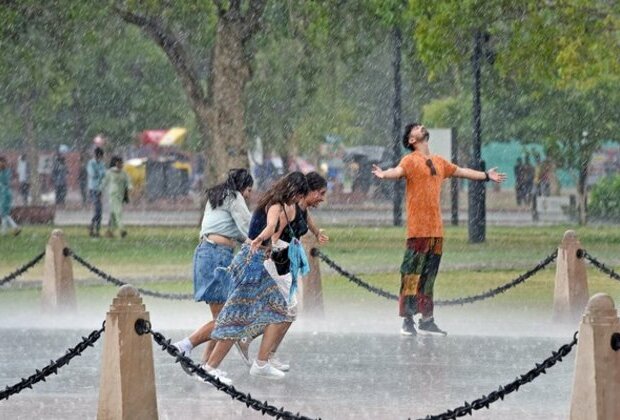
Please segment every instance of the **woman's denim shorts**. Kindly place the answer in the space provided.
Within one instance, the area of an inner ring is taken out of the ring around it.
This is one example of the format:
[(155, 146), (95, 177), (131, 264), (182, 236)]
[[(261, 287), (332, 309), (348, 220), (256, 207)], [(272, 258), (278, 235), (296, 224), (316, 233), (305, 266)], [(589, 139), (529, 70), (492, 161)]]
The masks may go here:
[(229, 293), (231, 284), (230, 277), (226, 269), (230, 264), (233, 258), (233, 249), (229, 247), (212, 243), (203, 240), (197, 247), (194, 254), (193, 267), (194, 300), (209, 303), (217, 303), (221, 304), (225, 303)]

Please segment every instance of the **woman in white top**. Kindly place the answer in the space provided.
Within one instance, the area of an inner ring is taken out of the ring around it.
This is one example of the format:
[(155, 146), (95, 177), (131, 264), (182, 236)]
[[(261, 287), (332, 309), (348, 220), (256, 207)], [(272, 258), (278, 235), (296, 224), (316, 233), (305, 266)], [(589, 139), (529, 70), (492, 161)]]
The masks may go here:
[[(216, 319), (228, 297), (230, 286), (230, 279), (225, 268), (229, 266), (234, 256), (233, 252), (235, 244), (243, 242), (247, 239), (250, 219), (251, 215), (246, 203), (252, 190), (253, 178), (246, 169), (230, 169), (226, 181), (211, 188), (206, 191), (208, 200), (205, 207), (200, 234), (200, 241), (194, 253), (193, 265), (194, 301), (205, 301), (209, 306), (213, 319)], [(210, 321), (202, 326), (191, 335), (175, 344), (183, 354), (188, 355), (194, 347), (209, 340), (214, 321)], [(203, 355), (203, 362), (207, 360), (212, 348), (210, 342)]]

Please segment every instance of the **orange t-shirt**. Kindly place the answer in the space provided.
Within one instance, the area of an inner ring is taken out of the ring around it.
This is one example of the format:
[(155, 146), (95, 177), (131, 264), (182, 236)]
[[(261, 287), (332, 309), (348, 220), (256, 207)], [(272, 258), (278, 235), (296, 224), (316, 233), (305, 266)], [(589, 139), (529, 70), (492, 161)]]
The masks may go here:
[[(406, 181), (407, 237), (443, 237), (443, 228), (440, 201), (440, 193), (442, 182), (445, 178), (451, 177), (457, 169), (456, 165), (437, 155), (427, 156), (419, 152), (415, 151), (402, 158), (398, 166), (404, 170)], [(433, 168), (435, 173), (433, 176)]]

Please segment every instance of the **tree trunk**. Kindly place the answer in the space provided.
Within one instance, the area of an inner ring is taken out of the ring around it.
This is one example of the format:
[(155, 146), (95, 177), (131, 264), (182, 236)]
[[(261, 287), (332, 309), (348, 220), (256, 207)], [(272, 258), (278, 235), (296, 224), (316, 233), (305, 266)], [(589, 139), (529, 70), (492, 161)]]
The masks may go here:
[[(245, 55), (239, 22), (234, 19), (219, 19), (214, 50), (213, 65), (211, 106), (207, 114), (208, 118), (209, 133), (202, 132), (204, 137), (212, 140), (207, 142), (206, 154), (208, 169), (207, 185), (213, 185), (225, 179), (228, 169), (233, 168), (248, 168), (247, 143), (245, 129), (245, 108), (243, 92), (246, 84), (250, 77), (250, 70), (249, 57)], [(206, 129), (203, 123), (198, 123), (202, 129)]]
[[(393, 119), (392, 124), (392, 166), (396, 167), (400, 161), (401, 157), (401, 144), (402, 110), (401, 94), (402, 92), (401, 66), (402, 56), (402, 32), (399, 26), (392, 27), (392, 64), (394, 92), (393, 91), (392, 115)], [(393, 226), (402, 226), (402, 204), (404, 193), (404, 183), (401, 179), (393, 182)]]
[(587, 225), (587, 188), (586, 184), (588, 172), (588, 167), (589, 159), (584, 159), (580, 168), (579, 173), (577, 189), (578, 197), (579, 225)]
[(29, 172), (31, 205), (40, 205), (41, 187), (38, 169), (39, 158), (37, 141), (35, 135), (33, 109), (32, 99), (26, 99), (23, 104), (23, 110), (22, 115), (24, 127), (24, 136), (26, 141), (27, 157)]
[(205, 175), (205, 186), (212, 186), (225, 179), (228, 169), (238, 167), (248, 168), (249, 164), (245, 131), (245, 119), (244, 89), (250, 78), (251, 55), (247, 53), (245, 46), (260, 29), (260, 22), (267, 0), (254, 0), (247, 2), (246, 7), (242, 7), (242, 1), (216, 2), (218, 16), (213, 55), (211, 63), (208, 100), (192, 63), (191, 54), (187, 53), (180, 39), (156, 17), (143, 15), (115, 4), (114, 9), (125, 21), (139, 27), (161, 47), (174, 67), (196, 117), (198, 128), (205, 144), (205, 156), (207, 160), (207, 169)]
[(79, 151), (81, 157), (88, 157), (90, 143), (86, 140), (86, 125), (85, 116), (82, 111), (82, 107), (77, 89), (72, 90), (72, 109), (74, 117), (73, 126), (74, 144)]

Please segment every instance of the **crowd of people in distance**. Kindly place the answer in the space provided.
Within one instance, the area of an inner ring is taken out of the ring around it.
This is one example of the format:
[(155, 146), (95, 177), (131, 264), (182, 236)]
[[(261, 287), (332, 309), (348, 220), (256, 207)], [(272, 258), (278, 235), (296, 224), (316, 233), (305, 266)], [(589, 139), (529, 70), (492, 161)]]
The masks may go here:
[(534, 153), (534, 163), (530, 163), (530, 155), (526, 153), (525, 157), (518, 157), (514, 168), (516, 205), (531, 205), (534, 196), (542, 196), (546, 197), (559, 194), (559, 183), (555, 171), (555, 166), (549, 158), (542, 159), (538, 153)]

